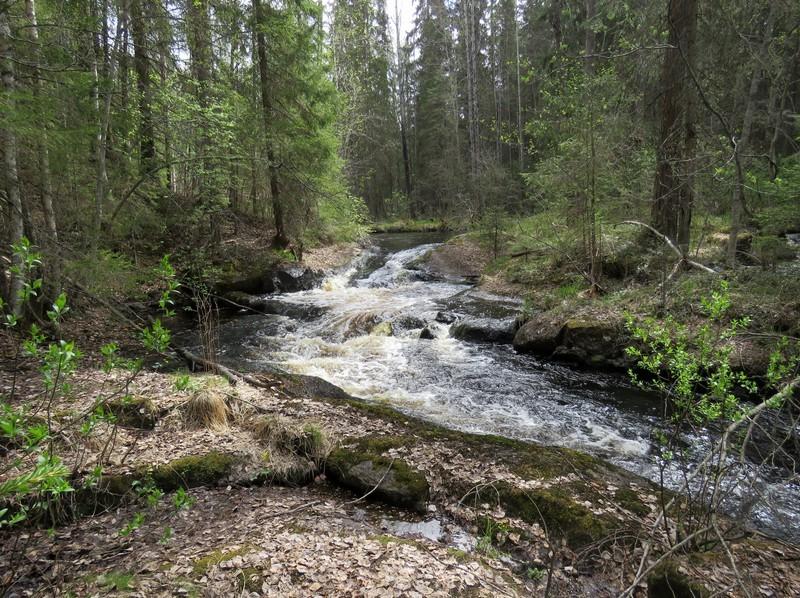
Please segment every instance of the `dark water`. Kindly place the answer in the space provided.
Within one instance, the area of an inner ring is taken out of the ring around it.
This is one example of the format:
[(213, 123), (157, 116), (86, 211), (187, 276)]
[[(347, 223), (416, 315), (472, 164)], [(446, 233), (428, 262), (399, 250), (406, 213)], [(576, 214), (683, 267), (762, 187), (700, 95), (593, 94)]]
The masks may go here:
[[(522, 307), (518, 301), (485, 293), (459, 280), (433, 280), (419, 265), (419, 259), (445, 238), (441, 234), (376, 234), (375, 245), (342, 271), (330, 276), (319, 289), (275, 296), (276, 315), (241, 315), (222, 324), (220, 332), (221, 360), (242, 369), (262, 369), (267, 366), (322, 377), (358, 397), (390, 404), (401, 411), (461, 430), (496, 434), (582, 450), (602, 457), (633, 472), (655, 479), (658, 471), (650, 434), (659, 421), (659, 401), (631, 386), (624, 376), (577, 370), (555, 363), (515, 353), (509, 345), (464, 342), (449, 336), (451, 325), (435, 321), (439, 312), (456, 314), (463, 319), (507, 327)], [(731, 510), (758, 493), (768, 505), (748, 515), (754, 526), (782, 536), (800, 540), (800, 493), (796, 484), (761, 480), (747, 467), (741, 467), (741, 479), (731, 486)], [(711, 439), (708, 433), (685, 438), (689, 460), (700, 459)], [(376, 325), (391, 322), (393, 335), (376, 335)], [(418, 338), (424, 326), (436, 337), (430, 341)], [(679, 483), (678, 471), (668, 471), (668, 482)]]

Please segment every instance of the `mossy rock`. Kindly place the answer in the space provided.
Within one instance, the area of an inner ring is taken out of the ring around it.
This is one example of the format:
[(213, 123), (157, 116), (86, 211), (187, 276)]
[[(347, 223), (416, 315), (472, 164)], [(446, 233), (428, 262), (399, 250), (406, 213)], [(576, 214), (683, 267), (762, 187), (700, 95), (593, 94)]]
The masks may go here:
[(562, 333), (562, 326), (560, 321), (554, 319), (548, 313), (536, 315), (521, 326), (517, 331), (513, 339), (514, 348), (519, 352), (530, 353), (546, 356), (551, 355), (561, 341)]
[(551, 537), (564, 538), (570, 547), (579, 548), (607, 537), (616, 528), (616, 522), (607, 517), (595, 514), (585, 507), (579, 504), (565, 491), (555, 488), (524, 490), (504, 481), (500, 481), (487, 488), (475, 491), (477, 500), (498, 501), (508, 515), (519, 518), (531, 524), (537, 524), (546, 527)]
[(382, 450), (370, 450), (363, 444), (353, 449), (340, 448), (329, 455), (326, 465), (327, 476), (334, 482), (353, 491), (357, 494), (362, 495), (376, 488), (370, 497), (391, 505), (411, 509), (424, 514), (429, 494), (429, 486), (427, 480), (423, 474), (410, 466), (404, 460), (387, 458), (381, 455)]
[(151, 471), (142, 471), (143, 474), (149, 474), (156, 486), (166, 492), (170, 492), (182, 488), (188, 488), (217, 485), (231, 477), (236, 467), (244, 464), (244, 459), (238, 455), (213, 451), (204, 455), (196, 456), (192, 455), (176, 459), (165, 464), (158, 466)]
[(591, 367), (605, 367), (626, 368), (634, 364), (624, 351), (628, 343), (622, 322), (610, 322), (587, 318), (574, 318), (566, 321), (562, 327), (559, 345), (553, 353), (554, 356), (578, 362)]
[(148, 430), (154, 429), (161, 414), (156, 407), (152, 400), (145, 398), (122, 397), (124, 398), (107, 403), (108, 410), (116, 417), (118, 423), (123, 426)]
[(648, 591), (648, 598), (704, 598), (709, 595), (708, 591), (700, 584), (691, 580), (685, 575), (679, 572), (677, 566), (671, 562), (665, 562), (655, 568), (648, 577), (647, 583)]

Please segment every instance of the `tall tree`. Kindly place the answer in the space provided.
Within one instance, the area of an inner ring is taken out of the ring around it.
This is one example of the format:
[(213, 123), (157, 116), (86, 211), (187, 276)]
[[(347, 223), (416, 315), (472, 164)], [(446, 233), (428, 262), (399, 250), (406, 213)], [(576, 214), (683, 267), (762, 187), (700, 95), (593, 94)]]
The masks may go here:
[(152, 3), (139, 0), (131, 0), (131, 25), (134, 50), (134, 67), (136, 72), (137, 88), (139, 95), (139, 147), (140, 171), (145, 174), (154, 168), (155, 150), (155, 138), (152, 105), (152, 87), (150, 77), (151, 53), (150, 26), (154, 19), (151, 10)]
[(668, 43), (661, 71), (660, 134), (657, 150), (657, 160), (651, 220), (654, 228), (675, 242), (684, 253), (688, 252), (694, 193), (693, 186), (696, 137), (696, 93), (692, 82), (697, 26), (697, 0), (669, 0), (667, 13)]
[(269, 79), (267, 45), (265, 31), (267, 26), (265, 11), (260, 0), (254, 0), (253, 4), (255, 13), (256, 42), (257, 50), (262, 112), (265, 140), (267, 144), (267, 149), (266, 153), (268, 162), (271, 200), (276, 233), (272, 243), (277, 247), (287, 247), (290, 242), (286, 229), (285, 216), (276, 155), (270, 135), (270, 121), (274, 118), (270, 87), (271, 83)]
[[(5, 127), (0, 132), (2, 136), (6, 186), (5, 192), (9, 219), (7, 238), (9, 245), (19, 243), (24, 233), (22, 197), (20, 191), (19, 175), (17, 158), (18, 152), (17, 136), (13, 123), (4, 123)], [(8, 7), (0, 4), (0, 77), (2, 81), (3, 102), (7, 115), (13, 114), (15, 108), (14, 91), (16, 86), (12, 40), (12, 34), (10, 26)], [(19, 273), (21, 263), (19, 254), (15, 253), (13, 257), (10, 285), (8, 290), (7, 301), (13, 314), (20, 315), (22, 279)]]

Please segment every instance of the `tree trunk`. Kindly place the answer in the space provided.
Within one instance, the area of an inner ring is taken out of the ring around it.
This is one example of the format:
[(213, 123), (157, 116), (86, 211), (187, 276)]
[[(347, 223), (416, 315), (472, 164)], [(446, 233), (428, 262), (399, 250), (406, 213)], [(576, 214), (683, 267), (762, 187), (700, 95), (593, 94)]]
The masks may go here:
[(283, 248), (288, 246), (290, 242), (285, 227), (285, 217), (282, 202), (281, 191), (278, 173), (278, 166), (272, 145), (272, 141), (269, 139), (270, 121), (272, 114), (271, 95), (269, 89), (267, 50), (264, 29), (265, 22), (261, 0), (254, 0), (253, 4), (255, 12), (256, 46), (258, 61), (264, 133), (267, 144), (267, 158), (269, 165), (270, 189), (272, 206), (276, 232), (273, 242), (274, 246)]
[(406, 72), (403, 53), (401, 49), (401, 43), (399, 27), (400, 21), (397, 2), (395, 2), (395, 29), (397, 52), (396, 51), (397, 63), (397, 71), (399, 115), (402, 155), (404, 174), (404, 185), (407, 202), (411, 201), (412, 188), (411, 179), (410, 160), (407, 137), (407, 100), (405, 92), (406, 86)]
[[(481, 214), (483, 210), (478, 180), (480, 164), (480, 140), (477, 85), (478, 24), (476, 16), (475, 0), (465, 0), (463, 7), (464, 14), (463, 23), (464, 42), (466, 66), (467, 108), (469, 149), (470, 155), (470, 171), (477, 212)], [(456, 114), (455, 122), (459, 122)]]
[[(93, 65), (94, 87), (94, 95), (96, 114), (95, 158), (96, 162), (95, 205), (93, 223), (92, 246), (96, 249), (100, 238), (104, 206), (108, 201), (110, 193), (107, 168), (107, 142), (113, 91), (108, 87), (113, 85), (114, 75), (112, 52), (108, 45), (108, 5), (107, 0), (100, 0), (99, 15), (100, 35), (94, 34), (95, 48)], [(118, 18), (114, 50), (118, 50), (122, 21)], [(102, 73), (99, 65), (102, 58)]]
[(769, 46), (771, 42), (775, 16), (775, 3), (771, 2), (761, 44), (756, 56), (751, 78), (742, 125), (740, 137), (735, 143), (734, 150), (736, 177), (731, 206), (731, 225), (727, 250), (727, 257), (730, 267), (735, 268), (738, 237), (739, 232), (742, 226), (742, 217), (745, 210), (745, 188), (743, 156), (748, 148), (759, 87), (762, 79), (762, 71), (768, 56)]
[(693, 201), (693, 167), (696, 141), (695, 120), (695, 93), (691, 90), (690, 73), (694, 63), (695, 43), (697, 24), (697, 0), (669, 0), (668, 7), (669, 48), (665, 52), (661, 73), (661, 111), (660, 142), (657, 148), (657, 162), (651, 220), (654, 228), (673, 240), (684, 253), (688, 252)]
[(152, 19), (148, 9), (150, 3), (139, 0), (131, 0), (131, 25), (134, 50), (134, 67), (137, 77), (137, 89), (139, 93), (139, 128), (140, 164), (139, 172), (142, 176), (154, 168), (155, 151), (154, 128), (152, 110), (152, 88), (150, 80), (150, 58), (148, 36), (149, 24)]
[[(518, 18), (515, 10), (515, 43), (516, 65), (517, 108), (517, 122), (518, 144), (518, 164), (519, 172), (522, 172), (524, 168), (524, 146), (522, 109), (521, 88), (520, 60), (519, 37), (519, 25)], [(593, 6), (595, 0), (589, 0)], [(595, 11), (592, 8), (592, 13)]]
[[(48, 124), (44, 117), (39, 124), (41, 131), (37, 147), (39, 163), (39, 176), (41, 188), (40, 192), (43, 212), (47, 229), (48, 239), (51, 244), (50, 250), (54, 255), (58, 238), (57, 226), (53, 203), (52, 183), (50, 165), (48, 141)], [(35, 0), (26, 0), (26, 16), (29, 24), (28, 31), (33, 50), (33, 93), (37, 100), (41, 99), (42, 84), (39, 65), (41, 52), (39, 45), (38, 24), (36, 14)], [(54, 275), (54, 284), (59, 285), (58, 260), (54, 258), (50, 267)]]
[[(8, 241), (9, 245), (18, 243), (24, 234), (23, 208), (19, 182), (17, 160), (17, 142), (16, 133), (11, 129), (2, 131), (4, 161), (9, 217)], [(0, 11), (0, 75), (2, 79), (2, 90), (7, 95), (6, 106), (13, 111), (14, 105), (13, 93), (15, 86), (15, 78), (11, 42), (11, 33), (7, 11)], [(17, 316), (21, 311), (21, 303), (20, 292), (22, 288), (23, 278), (12, 270), (7, 299), (11, 312)], [(19, 268), (23, 264), (15, 253), (12, 257), (12, 266)]]
[(585, 88), (589, 91), (589, 95), (586, 99), (589, 109), (589, 162), (587, 170), (588, 180), (588, 203), (586, 212), (588, 235), (589, 276), (591, 283), (591, 292), (596, 293), (599, 287), (599, 279), (601, 275), (601, 268), (600, 251), (597, 226), (597, 209), (596, 204), (597, 196), (596, 173), (595, 123), (594, 98), (592, 94), (592, 84), (595, 73), (595, 61), (593, 56), (595, 52), (596, 38), (592, 23), (596, 13), (595, 0), (586, 0), (585, 62), (584, 67), (586, 79)]

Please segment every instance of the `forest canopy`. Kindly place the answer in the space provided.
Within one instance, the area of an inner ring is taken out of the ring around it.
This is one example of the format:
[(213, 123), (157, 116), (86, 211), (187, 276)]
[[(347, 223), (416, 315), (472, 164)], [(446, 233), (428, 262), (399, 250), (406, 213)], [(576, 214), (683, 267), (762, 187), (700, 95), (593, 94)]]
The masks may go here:
[[(382, 0), (353, 0), (277, 2), (225, 0), (144, 2), (140, 0), (4, 1), (0, 10), (0, 55), (2, 59), (3, 253), (11, 261), (10, 247), (24, 236), (58, 261), (73, 260), (65, 251), (151, 252), (186, 248), (213, 253), (224, 236), (253, 224), (265, 247), (292, 248), (358, 237), (370, 221), (433, 219), (448, 227), (506, 228), (508, 221), (543, 214), (569, 228), (594, 286), (601, 275), (606, 232), (625, 219), (647, 224), (686, 253), (716, 231), (727, 235), (727, 264), (752, 256), (768, 262), (779, 249), (778, 236), (800, 229), (798, 127), (800, 92), (800, 16), (794, 2), (678, 1), (663, 2), (419, 0), (409, 31), (401, 31), (399, 8)], [(14, 302), (8, 275), (5, 296)]]

